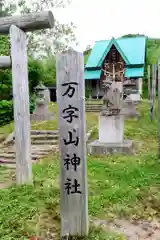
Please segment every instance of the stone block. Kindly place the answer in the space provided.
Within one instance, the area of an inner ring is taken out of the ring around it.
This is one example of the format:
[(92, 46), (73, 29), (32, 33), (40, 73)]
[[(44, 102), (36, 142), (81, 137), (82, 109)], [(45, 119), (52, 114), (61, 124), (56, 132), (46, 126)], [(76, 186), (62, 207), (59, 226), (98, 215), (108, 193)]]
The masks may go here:
[(92, 155), (97, 156), (113, 154), (133, 154), (134, 152), (134, 148), (133, 141), (131, 140), (123, 140), (123, 142), (119, 143), (103, 143), (98, 140), (95, 140), (95, 141), (89, 144), (88, 145), (87, 150), (88, 148), (88, 153)]

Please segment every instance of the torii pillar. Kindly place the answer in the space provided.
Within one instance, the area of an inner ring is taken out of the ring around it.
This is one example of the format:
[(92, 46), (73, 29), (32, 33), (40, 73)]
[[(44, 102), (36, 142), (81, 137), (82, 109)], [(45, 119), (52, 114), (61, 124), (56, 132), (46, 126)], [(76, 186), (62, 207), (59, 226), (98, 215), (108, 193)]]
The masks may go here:
[(0, 34), (5, 35), (10, 34), (11, 56), (0, 56), (0, 68), (7, 68), (12, 66), (12, 80), (13, 92), (14, 114), (15, 139), (16, 155), (16, 176), (17, 184), (32, 183), (32, 174), (31, 151), (30, 126), (29, 96), (28, 79), (28, 68), (27, 45), (27, 37), (25, 33), (26, 32), (49, 28), (52, 28), (54, 25), (54, 19), (53, 15), (51, 11), (47, 11), (43, 12), (38, 12), (26, 14), (22, 16), (18, 16), (6, 17), (0, 18)]

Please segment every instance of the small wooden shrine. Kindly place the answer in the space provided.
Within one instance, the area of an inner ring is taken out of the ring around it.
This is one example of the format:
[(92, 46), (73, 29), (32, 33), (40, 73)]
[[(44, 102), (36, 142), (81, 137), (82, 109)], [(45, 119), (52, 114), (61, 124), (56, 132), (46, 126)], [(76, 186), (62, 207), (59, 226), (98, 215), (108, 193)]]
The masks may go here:
[(140, 98), (142, 91), (142, 81), (144, 74), (145, 54), (145, 50), (146, 38), (141, 36), (142, 37), (122, 38), (116, 39), (112, 38), (111, 40), (105, 40), (96, 42), (89, 56), (87, 63), (85, 67), (85, 82), (86, 88), (90, 89), (90, 98), (99, 98), (103, 97), (104, 93), (103, 84), (104, 81), (110, 81), (123, 82), (123, 92), (127, 94), (127, 90), (133, 92), (138, 95), (135, 97)]

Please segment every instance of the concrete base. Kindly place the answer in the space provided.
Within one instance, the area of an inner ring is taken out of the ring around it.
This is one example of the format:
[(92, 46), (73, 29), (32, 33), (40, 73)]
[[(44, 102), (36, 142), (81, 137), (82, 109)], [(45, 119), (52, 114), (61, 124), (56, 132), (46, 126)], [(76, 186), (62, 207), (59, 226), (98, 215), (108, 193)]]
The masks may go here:
[(133, 141), (131, 140), (125, 140), (121, 143), (102, 143), (98, 141), (100, 140), (95, 140), (95, 141), (89, 144), (88, 145), (88, 153), (95, 156), (106, 155), (119, 153), (124, 154), (133, 154), (134, 152)]
[(49, 112), (48, 107), (48, 105), (44, 106), (43, 105), (41, 106), (36, 106), (35, 110), (31, 116), (30, 117), (31, 121), (42, 121), (53, 120), (54, 118), (54, 116), (52, 112)]
[(139, 102), (141, 101), (141, 97), (139, 93), (135, 94), (130, 94), (129, 97), (132, 101)]
[(33, 121), (45, 121), (54, 120), (55, 119), (53, 114), (51, 113), (47, 113), (49, 114), (42, 114), (44, 115), (40, 114), (33, 114), (30, 116), (30, 120)]

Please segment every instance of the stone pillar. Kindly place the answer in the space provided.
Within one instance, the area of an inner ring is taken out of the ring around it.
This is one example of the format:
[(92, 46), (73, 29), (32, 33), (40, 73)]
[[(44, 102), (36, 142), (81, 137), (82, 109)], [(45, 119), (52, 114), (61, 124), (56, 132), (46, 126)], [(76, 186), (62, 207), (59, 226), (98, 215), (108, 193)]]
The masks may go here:
[(50, 90), (47, 88), (45, 88), (44, 93), (46, 101), (46, 104), (48, 101), (48, 105), (51, 101), (50, 96)]
[(99, 80), (97, 80), (96, 85), (97, 96), (97, 100), (99, 97)]
[(139, 78), (139, 85), (138, 83), (139, 89), (139, 94), (142, 95), (143, 89), (143, 79), (141, 78)]
[(141, 100), (142, 90), (142, 78), (139, 78), (135, 81), (137, 81), (137, 93), (131, 93), (130, 95), (130, 99), (135, 102), (139, 102)]

